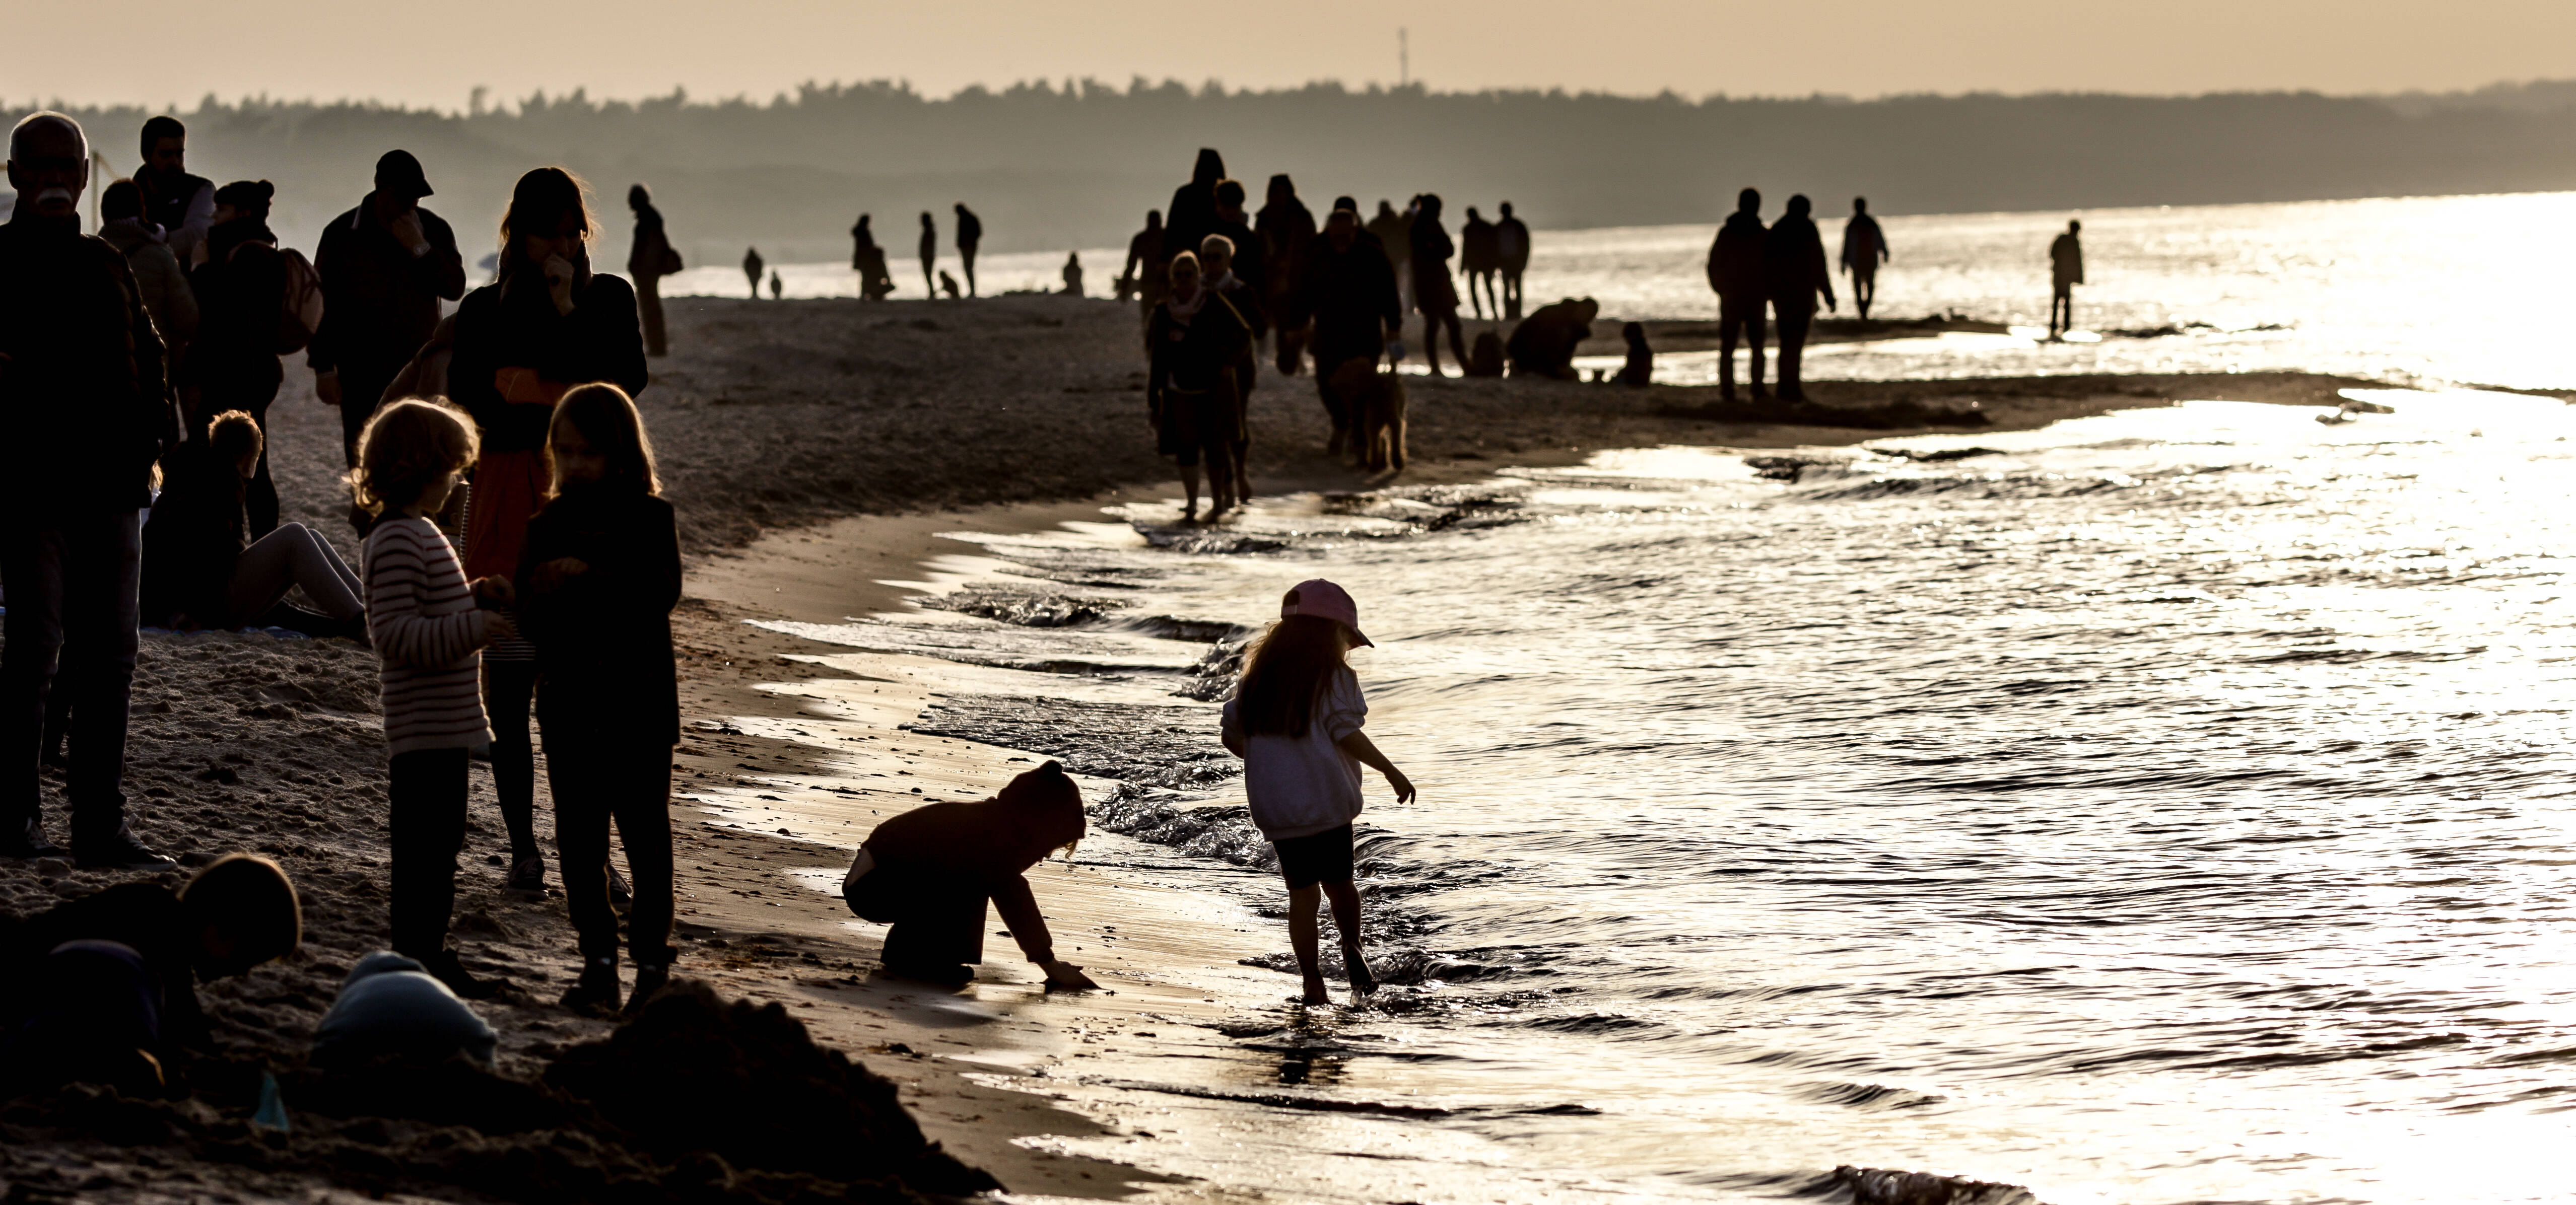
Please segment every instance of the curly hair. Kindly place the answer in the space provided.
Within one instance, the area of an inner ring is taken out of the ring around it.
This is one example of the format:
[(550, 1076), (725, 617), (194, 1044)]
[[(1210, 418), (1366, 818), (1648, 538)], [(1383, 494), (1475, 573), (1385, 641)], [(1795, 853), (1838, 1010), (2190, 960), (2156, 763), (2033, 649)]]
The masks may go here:
[(474, 427), (466, 415), (443, 399), (409, 398), (381, 407), (369, 420), (360, 436), (359, 464), (347, 475), (354, 499), (361, 508), (379, 516), (412, 504), (442, 473), (461, 470), (475, 459), (479, 446)]

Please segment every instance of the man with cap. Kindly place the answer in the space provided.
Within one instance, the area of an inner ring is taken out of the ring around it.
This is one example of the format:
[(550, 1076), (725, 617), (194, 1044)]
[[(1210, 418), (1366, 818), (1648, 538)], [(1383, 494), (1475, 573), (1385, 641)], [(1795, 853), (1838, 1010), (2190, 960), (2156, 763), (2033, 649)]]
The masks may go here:
[(466, 285), (463, 263), (450, 225), (417, 203), (433, 193), (418, 160), (407, 150), (387, 151), (376, 164), (373, 190), (359, 205), (333, 219), (324, 231), (315, 258), (325, 300), (322, 323), (306, 351), (321, 401), (338, 406), (342, 414), (346, 463), (354, 466), (356, 438), (391, 383), (432, 335), (442, 316), (440, 301), (461, 299)]
[(5, 638), (0, 638), (0, 857), (60, 856), (40, 826), (39, 752), (48, 691), (60, 661), (66, 688), (76, 690), (66, 783), (74, 851), (83, 868), (170, 865), (134, 839), (126, 824), (121, 783), (131, 684), (138, 652), (140, 510), (148, 504), (151, 466), (180, 433), (162, 345), (127, 260), (110, 244), (82, 233), (79, 199), (89, 183), (90, 149), (80, 125), (62, 113), (38, 112), (18, 122), (9, 137), (7, 176), (18, 198), (0, 239), (0, 412), (9, 415), (13, 466), (0, 480), (0, 590), (6, 597)]

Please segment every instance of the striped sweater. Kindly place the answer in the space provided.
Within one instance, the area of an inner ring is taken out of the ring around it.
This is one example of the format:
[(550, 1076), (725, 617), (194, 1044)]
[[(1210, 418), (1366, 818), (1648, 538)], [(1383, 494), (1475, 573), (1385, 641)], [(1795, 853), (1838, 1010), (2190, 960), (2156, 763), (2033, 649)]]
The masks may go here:
[(491, 639), (493, 624), (485, 612), (478, 610), (453, 548), (435, 526), (423, 519), (390, 517), (378, 523), (364, 541), (363, 553), (369, 635), (380, 656), (383, 721), (390, 753), (466, 747), (491, 739), (479, 692), (479, 649)]

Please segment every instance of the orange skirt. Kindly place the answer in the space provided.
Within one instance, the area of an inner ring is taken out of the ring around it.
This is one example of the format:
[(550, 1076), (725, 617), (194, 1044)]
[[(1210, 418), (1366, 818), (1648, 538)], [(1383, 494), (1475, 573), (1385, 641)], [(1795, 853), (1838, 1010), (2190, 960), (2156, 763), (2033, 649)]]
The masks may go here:
[(518, 452), (485, 452), (478, 460), (473, 479), (463, 561), (464, 573), (469, 580), (486, 576), (514, 577), (521, 557), (528, 520), (541, 505), (552, 482), (543, 451)]

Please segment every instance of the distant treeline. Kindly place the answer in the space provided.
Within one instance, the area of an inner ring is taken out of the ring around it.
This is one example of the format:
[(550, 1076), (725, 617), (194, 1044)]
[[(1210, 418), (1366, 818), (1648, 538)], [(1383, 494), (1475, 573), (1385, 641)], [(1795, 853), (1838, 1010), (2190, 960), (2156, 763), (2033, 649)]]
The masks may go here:
[[(398, 145), (418, 153), (440, 194), (428, 204), (455, 222), (468, 245), (486, 245), (513, 178), (530, 165), (562, 163), (592, 181), (624, 255), (622, 193), (636, 180), (652, 185), (678, 247), (695, 263), (732, 263), (749, 242), (775, 262), (846, 257), (846, 231), (863, 210), (900, 263), (911, 247), (919, 211), (935, 211), (947, 246), (951, 203), (965, 201), (982, 215), (991, 252), (1118, 244), (1185, 179), (1196, 147), (1215, 146), (1258, 203), (1270, 174), (1288, 172), (1315, 209), (1348, 192), (1367, 205), (1431, 190), (1448, 198), (1451, 213), (1507, 199), (1538, 229), (1716, 221), (1741, 185), (1812, 194), (1828, 214), (1861, 193), (1882, 213), (1970, 212), (2576, 189), (2576, 84), (2519, 85), (2437, 97), (2344, 98), (2284, 93), (2163, 98), (2096, 94), (1911, 96), (1874, 100), (1639, 97), (1537, 91), (1458, 93), (1320, 85), (1251, 93), (1137, 84), (1038, 83), (931, 98), (898, 84), (811, 85), (767, 101), (592, 101), (580, 92), (455, 114), (354, 103), (203, 102), (190, 113), (192, 168), (219, 180), (263, 176), (279, 185), (277, 227), (290, 242), (309, 246), (317, 226), (364, 194), (376, 154)], [(116, 166), (131, 171), (143, 109), (73, 109)]]

